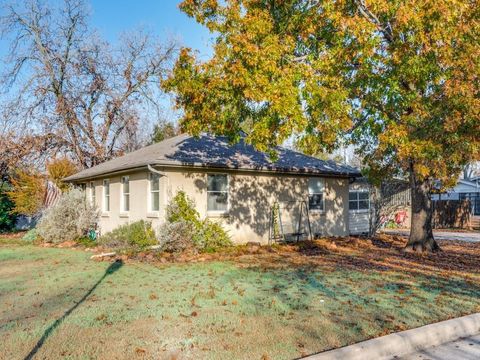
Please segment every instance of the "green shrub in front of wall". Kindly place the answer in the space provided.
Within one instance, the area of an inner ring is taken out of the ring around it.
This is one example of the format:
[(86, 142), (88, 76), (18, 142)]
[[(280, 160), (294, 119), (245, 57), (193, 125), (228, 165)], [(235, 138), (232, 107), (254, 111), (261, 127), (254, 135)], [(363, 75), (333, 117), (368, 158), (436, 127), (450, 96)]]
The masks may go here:
[(142, 220), (124, 225), (122, 225), (112, 231), (101, 236), (98, 240), (99, 244), (111, 248), (136, 248), (143, 249), (150, 246), (158, 244), (155, 234), (150, 222)]
[(176, 194), (167, 206), (166, 213), (166, 221), (170, 223), (183, 222), (188, 222), (197, 225), (201, 222), (199, 213), (195, 208), (195, 204), (193, 200), (188, 197), (184, 191), (178, 191)]
[(204, 252), (214, 252), (218, 250), (232, 245), (230, 238), (227, 233), (219, 223), (208, 220), (210, 219), (205, 219), (197, 228), (193, 238), (193, 240), (197, 248)]
[(166, 207), (166, 221), (159, 229), (157, 233), (160, 245), (164, 251), (173, 252), (181, 252), (189, 249), (204, 252), (213, 252), (223, 247), (231, 246), (232, 243), (227, 233), (219, 223), (208, 220), (210, 219), (201, 220), (198, 211), (196, 210), (194, 201), (189, 198), (184, 191), (178, 191)]

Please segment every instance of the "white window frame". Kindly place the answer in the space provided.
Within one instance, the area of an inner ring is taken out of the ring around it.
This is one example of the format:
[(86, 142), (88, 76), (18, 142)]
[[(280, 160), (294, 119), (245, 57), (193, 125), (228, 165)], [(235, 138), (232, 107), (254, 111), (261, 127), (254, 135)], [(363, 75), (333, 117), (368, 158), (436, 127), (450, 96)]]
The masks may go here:
[[(156, 174), (151, 172), (149, 173), (148, 186), (148, 211), (154, 216), (155, 216), (159, 213), (160, 209), (160, 197), (161, 185), (160, 181), (161, 177), (159, 174)], [(153, 176), (158, 176), (158, 190), (152, 190), (152, 180)], [(158, 195), (158, 209), (156, 210), (153, 209), (153, 199), (152, 194), (156, 194), (157, 197)]]
[[(121, 179), (121, 190), (122, 190), (120, 195), (121, 197), (121, 202), (120, 200), (121, 207), (120, 212), (123, 214), (128, 214), (130, 210), (130, 180), (129, 176), (122, 176)], [(128, 193), (125, 193), (125, 179), (128, 183), (129, 187)], [(126, 203), (125, 200), (126, 197), (128, 197), (128, 209), (125, 208)]]
[[(369, 212), (370, 210), (371, 205), (369, 192), (370, 191), (361, 189), (359, 190), (349, 190), (349, 197), (348, 202), (349, 212), (356, 213), (362, 213)], [(358, 206), (360, 201), (358, 194), (360, 193), (367, 193), (368, 208), (366, 209), (350, 209), (350, 202), (356, 202)], [(353, 193), (357, 194), (356, 199), (354, 200), (350, 200), (350, 194)]]
[[(225, 173), (218, 172), (207, 173), (207, 185), (206, 189), (207, 197), (206, 205), (207, 215), (210, 216), (219, 216), (224, 215), (229, 213), (230, 207), (230, 195), (229, 197), (230, 190), (229, 192), (230, 186), (230, 178), (229, 174)], [(227, 181), (226, 191), (220, 191), (222, 192), (226, 192), (227, 198), (227, 208), (224, 210), (209, 210), (208, 207), (208, 197), (210, 192), (220, 192), (218, 191), (209, 191), (208, 188), (208, 176), (210, 176), (211, 175), (213, 176), (218, 175), (222, 175), (226, 177)]]
[[(103, 182), (103, 196), (102, 207), (103, 213), (108, 214), (110, 211), (111, 202), (110, 204), (111, 197), (110, 190), (111, 190), (110, 185), (110, 179), (104, 179)], [(107, 192), (107, 187), (108, 189), (108, 195)], [(108, 198), (108, 202), (107, 200)]]
[(89, 183), (90, 193), (90, 201), (92, 206), (95, 207), (96, 205), (96, 190), (95, 183), (96, 182), (92, 181)]
[[(317, 177), (312, 177), (308, 178), (308, 185), (307, 183), (308, 189), (308, 199), (307, 204), (309, 212), (324, 213), (325, 211), (325, 178)], [(320, 209), (310, 208), (310, 196), (314, 195), (318, 195), (319, 194), (323, 195), (322, 196), (322, 209)], [(311, 192), (310, 189), (310, 181), (312, 181), (314, 180), (318, 181), (319, 179), (322, 183), (322, 191), (320, 192)]]

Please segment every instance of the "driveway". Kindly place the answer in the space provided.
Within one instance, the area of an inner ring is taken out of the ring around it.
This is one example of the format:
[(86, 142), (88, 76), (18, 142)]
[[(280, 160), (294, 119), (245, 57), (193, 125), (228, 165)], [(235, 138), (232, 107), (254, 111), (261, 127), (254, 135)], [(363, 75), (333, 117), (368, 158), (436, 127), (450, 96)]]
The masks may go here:
[(433, 347), (401, 357), (393, 357), (393, 359), (402, 360), (450, 360), (454, 359), (471, 360), (476, 360), (480, 359), (480, 335), (473, 336), (446, 343), (438, 346)]
[[(480, 242), (480, 232), (469, 231), (465, 232), (446, 231), (438, 230), (433, 231), (435, 239), (440, 240), (453, 240), (469, 242)], [(381, 231), (387, 234), (398, 235), (408, 237), (410, 230), (408, 229), (382, 229)]]

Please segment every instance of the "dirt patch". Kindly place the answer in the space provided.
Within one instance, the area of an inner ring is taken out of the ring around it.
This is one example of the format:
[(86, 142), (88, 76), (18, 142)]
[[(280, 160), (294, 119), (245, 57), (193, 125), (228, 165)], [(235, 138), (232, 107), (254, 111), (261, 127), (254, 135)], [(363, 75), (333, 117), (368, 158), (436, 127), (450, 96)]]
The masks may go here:
[(20, 232), (6, 233), (0, 233), (0, 237), (2, 238), (9, 239), (19, 239), (23, 237), (26, 233), (26, 231), (18, 231)]

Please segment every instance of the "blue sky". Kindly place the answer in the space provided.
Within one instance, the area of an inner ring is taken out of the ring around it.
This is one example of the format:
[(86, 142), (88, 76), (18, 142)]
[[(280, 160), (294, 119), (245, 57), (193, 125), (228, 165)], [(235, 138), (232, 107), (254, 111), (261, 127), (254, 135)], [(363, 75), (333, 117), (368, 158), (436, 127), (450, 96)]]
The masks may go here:
[[(207, 29), (179, 10), (178, 6), (181, 0), (85, 0), (90, 9), (90, 26), (98, 30), (101, 36), (114, 46), (122, 32), (127, 32), (134, 29), (143, 28), (166, 40), (174, 38), (183, 46), (189, 47), (197, 51), (199, 60), (206, 60), (213, 54), (211, 45), (213, 37)], [(172, 106), (171, 97), (162, 95), (159, 100), (163, 107), (164, 117), (175, 121), (179, 114)], [(0, 40), (0, 60), (7, 54), (8, 44), (7, 40)], [(62, 4), (63, 0), (45, 0), (51, 2), (54, 6)], [(0, 62), (0, 72), (2, 66)]]
[[(212, 55), (211, 45), (212, 36), (207, 29), (179, 10), (178, 5), (181, 0), (90, 0), (92, 26), (97, 29), (103, 37), (113, 44), (117, 41), (120, 34), (125, 31), (143, 27), (164, 39), (174, 38), (179, 41), (182, 46), (186, 46), (198, 51), (200, 60), (205, 60)], [(169, 96), (163, 97), (159, 99), (163, 107), (162, 113), (164, 118), (175, 122), (180, 113), (173, 109), (173, 104)]]
[(108, 40), (113, 43), (121, 32), (140, 27), (146, 27), (163, 38), (167, 38), (172, 36), (179, 40), (183, 45), (199, 51), (202, 58), (207, 57), (211, 54), (211, 49), (210, 45), (212, 36), (205, 27), (202, 26), (182, 12), (178, 9), (179, 0), (91, 0), (90, 3), (92, 14), (92, 25), (99, 30), (102, 35)]
[[(111, 43), (115, 43), (122, 32), (134, 29), (139, 27), (143, 27), (151, 31), (164, 39), (172, 37), (180, 41), (182, 45), (199, 51), (200, 59), (204, 60), (211, 55), (211, 47), (210, 45), (212, 37), (208, 30), (179, 10), (178, 5), (181, 0), (87, 0), (91, 11), (91, 26), (99, 30), (101, 35)], [(7, 43), (4, 41), (0, 41), (0, 56), (5, 54)], [(50, 0), (54, 3), (61, 3), (61, 0)]]

